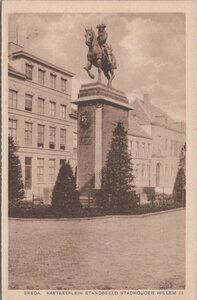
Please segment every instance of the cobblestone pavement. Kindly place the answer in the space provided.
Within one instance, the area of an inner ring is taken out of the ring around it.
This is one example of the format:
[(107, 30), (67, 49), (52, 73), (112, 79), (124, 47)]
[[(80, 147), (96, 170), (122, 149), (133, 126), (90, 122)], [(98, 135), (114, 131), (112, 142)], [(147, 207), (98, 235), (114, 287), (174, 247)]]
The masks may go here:
[(185, 210), (144, 217), (115, 217), (99, 218), (88, 220), (70, 220), (53, 221), (9, 220), (9, 289), (16, 289), (130, 289), (184, 288), (185, 266)]

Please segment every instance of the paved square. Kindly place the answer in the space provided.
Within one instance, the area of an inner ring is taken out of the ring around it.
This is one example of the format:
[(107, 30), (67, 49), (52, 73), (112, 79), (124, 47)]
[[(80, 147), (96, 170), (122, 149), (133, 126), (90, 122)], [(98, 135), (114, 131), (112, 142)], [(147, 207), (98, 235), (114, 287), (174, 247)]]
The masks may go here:
[(128, 289), (135, 289), (184, 288), (185, 280), (185, 209), (162, 214), (143, 217), (116, 216), (86, 220), (40, 220), (9, 220), (9, 289), (15, 289)]

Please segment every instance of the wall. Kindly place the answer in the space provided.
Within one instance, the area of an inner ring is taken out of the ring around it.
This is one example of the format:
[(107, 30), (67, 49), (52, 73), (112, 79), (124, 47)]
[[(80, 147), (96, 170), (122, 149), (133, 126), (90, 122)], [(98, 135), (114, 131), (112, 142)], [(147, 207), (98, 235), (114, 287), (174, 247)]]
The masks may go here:
[[(180, 132), (168, 129), (157, 125), (153, 125), (152, 128), (153, 145), (152, 154), (152, 162), (151, 185), (155, 186), (157, 191), (162, 192), (170, 193), (172, 192), (178, 168), (180, 153), (180, 151), (183, 146), (185, 142), (185, 134)], [(156, 173), (157, 165), (160, 166), (160, 181), (156, 180), (157, 175)], [(175, 141), (178, 144), (175, 147)]]
[(128, 130), (128, 111), (111, 105), (103, 104), (102, 126), (102, 134), (103, 140), (102, 153), (103, 151), (102, 159), (102, 163), (104, 167), (105, 165), (108, 151), (109, 151), (113, 131), (117, 123), (117, 122), (122, 121), (126, 130)]
[[(152, 140), (146, 138), (129, 135), (129, 141), (128, 139), (129, 145), (129, 150), (132, 157), (133, 169), (133, 173), (135, 177), (134, 182), (135, 186), (138, 188), (143, 187), (147, 187), (151, 186), (151, 164), (152, 144)], [(139, 151), (137, 151), (137, 142), (139, 145)], [(145, 145), (145, 149), (143, 152), (143, 143)]]

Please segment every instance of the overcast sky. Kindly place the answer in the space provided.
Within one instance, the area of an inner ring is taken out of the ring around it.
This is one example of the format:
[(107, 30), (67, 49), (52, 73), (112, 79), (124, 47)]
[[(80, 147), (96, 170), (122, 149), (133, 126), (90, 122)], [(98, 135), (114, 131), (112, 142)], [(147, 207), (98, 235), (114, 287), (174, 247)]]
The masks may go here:
[[(107, 27), (108, 37), (108, 44), (111, 44), (117, 60), (118, 69), (116, 71), (116, 76), (113, 82), (113, 87), (125, 91), (131, 103), (137, 97), (142, 98), (144, 93), (150, 93), (152, 102), (167, 112), (176, 120), (185, 120), (185, 21), (184, 14), (164, 13), (158, 13), (152, 14), (148, 13), (146, 14), (20, 14), (10, 15), (9, 22), (9, 40), (16, 42), (16, 31), (18, 31), (18, 41), (25, 49), (33, 54), (69, 70), (77, 74), (73, 80), (73, 99), (75, 99), (81, 84), (90, 82), (91, 80), (83, 68), (86, 63), (86, 57), (88, 49), (84, 41), (85, 27), (91, 27), (96, 31), (96, 26), (100, 23), (105, 23)], [(92, 72), (96, 75), (97, 71), (93, 66)], [(102, 81), (106, 83), (104, 76)]]

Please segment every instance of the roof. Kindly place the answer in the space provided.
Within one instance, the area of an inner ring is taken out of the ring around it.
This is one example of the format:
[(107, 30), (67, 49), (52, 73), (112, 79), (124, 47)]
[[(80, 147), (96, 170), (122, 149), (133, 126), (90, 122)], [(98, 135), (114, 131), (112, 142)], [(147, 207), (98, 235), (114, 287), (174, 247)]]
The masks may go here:
[(141, 125), (145, 125), (149, 124), (156, 125), (167, 128), (168, 129), (177, 131), (182, 132), (184, 131), (183, 125), (181, 130), (180, 127), (181, 122), (176, 122), (166, 113), (161, 109), (158, 107), (154, 105), (149, 101), (144, 101), (137, 98), (132, 104), (135, 110), (137, 117), (138, 123)]
[(24, 57), (29, 59), (35, 62), (38, 62), (43, 65), (49, 67), (54, 70), (62, 73), (66, 75), (71, 77), (75, 76), (75, 74), (67, 70), (57, 66), (47, 61), (37, 57), (25, 51), (17, 51), (12, 54), (12, 59), (20, 57)]
[(129, 117), (129, 135), (139, 137), (150, 139), (152, 139), (141, 127), (137, 122), (134, 117), (132, 113)]

